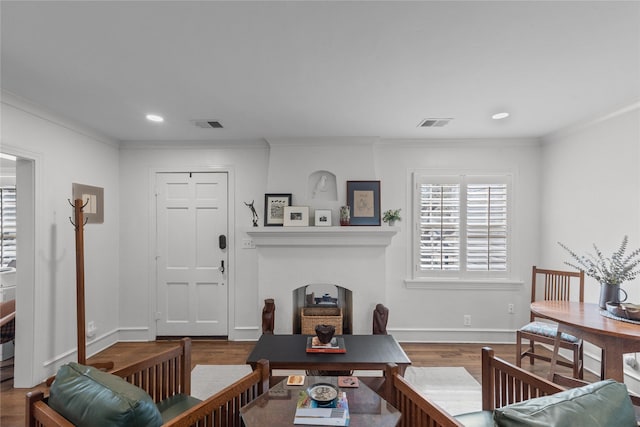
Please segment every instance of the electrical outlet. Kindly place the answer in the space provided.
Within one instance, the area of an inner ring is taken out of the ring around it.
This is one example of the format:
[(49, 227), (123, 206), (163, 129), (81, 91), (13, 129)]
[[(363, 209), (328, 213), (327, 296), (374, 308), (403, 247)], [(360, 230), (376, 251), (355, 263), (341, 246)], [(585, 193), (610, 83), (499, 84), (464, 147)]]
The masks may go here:
[(464, 325), (465, 326), (471, 326), (471, 315), (464, 315), (463, 319)]
[(514, 304), (510, 303), (509, 305), (508, 303), (508, 312), (509, 314), (513, 314), (515, 313)]
[(90, 321), (87, 325), (86, 335), (88, 338), (92, 338), (95, 336), (97, 327), (96, 326), (94, 321)]
[(252, 239), (243, 239), (242, 242), (242, 248), (245, 249), (255, 249), (255, 245)]

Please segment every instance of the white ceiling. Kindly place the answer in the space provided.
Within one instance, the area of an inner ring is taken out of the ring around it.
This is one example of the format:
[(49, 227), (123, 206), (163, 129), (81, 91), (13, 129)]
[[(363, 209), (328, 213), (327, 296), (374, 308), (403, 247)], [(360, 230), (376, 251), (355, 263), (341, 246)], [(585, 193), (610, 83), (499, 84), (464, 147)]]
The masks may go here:
[[(368, 136), (398, 138), (537, 137), (640, 101), (640, 1), (442, 1), (289, 1), (224, 1), (1, 1), (1, 88), (120, 141), (166, 141)], [(417, 128), (420, 121), (430, 117), (455, 119), (444, 128)], [(195, 119), (219, 120), (224, 129), (200, 129), (190, 122)], [(165, 116), (164, 124), (149, 123), (144, 117), (149, 111)], [(489, 115), (506, 109), (512, 117), (494, 122)]]

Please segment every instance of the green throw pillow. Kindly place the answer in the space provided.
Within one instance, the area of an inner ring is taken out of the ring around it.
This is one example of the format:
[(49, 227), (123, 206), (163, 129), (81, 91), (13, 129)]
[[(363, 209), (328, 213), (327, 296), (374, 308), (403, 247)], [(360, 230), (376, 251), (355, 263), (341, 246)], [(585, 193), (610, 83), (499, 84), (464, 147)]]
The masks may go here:
[(604, 427), (637, 427), (635, 413), (625, 385), (613, 380), (605, 380), (577, 388), (568, 390), (551, 395), (528, 400), (496, 409), (494, 413), (494, 420), (499, 427)]
[(49, 406), (65, 417), (76, 426), (107, 427), (125, 426), (130, 427), (155, 427), (162, 425), (162, 417), (153, 400), (144, 390), (127, 382), (119, 377), (99, 370), (95, 368), (78, 364), (72, 362), (60, 368), (50, 389)]

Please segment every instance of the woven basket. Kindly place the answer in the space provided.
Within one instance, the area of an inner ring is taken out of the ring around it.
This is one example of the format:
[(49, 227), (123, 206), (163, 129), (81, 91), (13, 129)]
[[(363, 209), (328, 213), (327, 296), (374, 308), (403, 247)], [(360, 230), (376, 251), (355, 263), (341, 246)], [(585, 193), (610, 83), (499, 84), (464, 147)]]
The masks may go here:
[(310, 307), (301, 309), (301, 333), (304, 335), (316, 335), (315, 328), (317, 324), (331, 325), (335, 327), (335, 335), (343, 335), (342, 325), (343, 321), (342, 309), (340, 308), (326, 307)]

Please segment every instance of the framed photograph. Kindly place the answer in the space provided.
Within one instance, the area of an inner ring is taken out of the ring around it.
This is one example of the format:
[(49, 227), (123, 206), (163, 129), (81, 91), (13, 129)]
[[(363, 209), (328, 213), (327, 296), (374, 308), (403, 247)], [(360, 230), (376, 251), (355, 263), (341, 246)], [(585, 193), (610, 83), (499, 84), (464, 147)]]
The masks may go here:
[(292, 193), (284, 193), (280, 194), (265, 194), (264, 213), (264, 226), (282, 226), (284, 222), (284, 208), (291, 205), (292, 201)]
[(315, 212), (315, 226), (330, 226), (332, 225), (331, 221), (332, 221), (331, 215), (332, 217), (332, 211), (329, 209), (316, 209)]
[(84, 207), (82, 210), (83, 216), (87, 223), (104, 223), (104, 188), (80, 184), (76, 183), (72, 183), (72, 187), (73, 199), (74, 201), (78, 199), (82, 200)]
[(350, 209), (350, 225), (377, 226), (381, 226), (380, 197), (380, 181), (347, 181), (347, 204)]
[(309, 207), (305, 206), (285, 206), (284, 209), (284, 226), (309, 226)]

